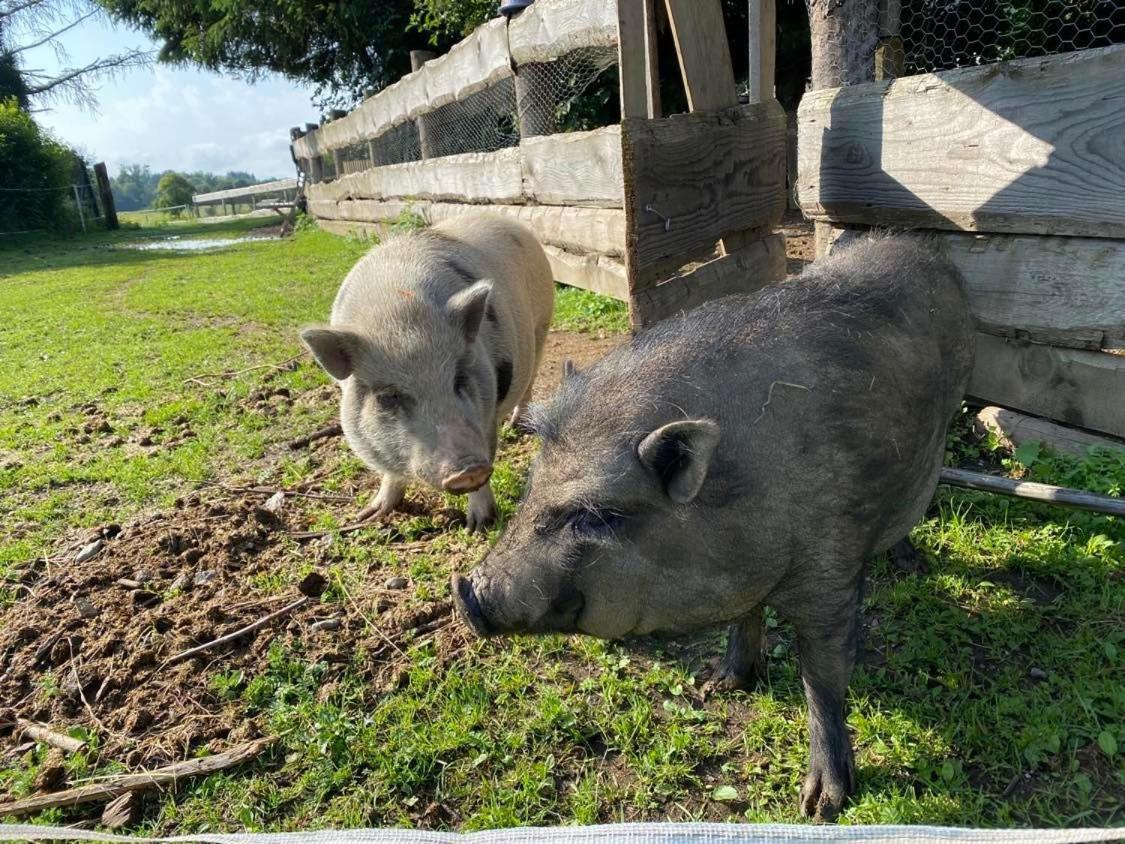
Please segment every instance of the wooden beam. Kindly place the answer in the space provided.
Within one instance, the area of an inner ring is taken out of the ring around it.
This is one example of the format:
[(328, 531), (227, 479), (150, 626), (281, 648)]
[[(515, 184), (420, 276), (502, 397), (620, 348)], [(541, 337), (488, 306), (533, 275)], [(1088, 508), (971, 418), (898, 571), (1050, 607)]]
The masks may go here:
[[(416, 119), (416, 124), (419, 141), (420, 155), (423, 160), (433, 157), (430, 142), (431, 130), (431, 120), (428, 115), (419, 115)], [(435, 52), (424, 50), (411, 50), (409, 54), (412, 72), (419, 72), (425, 64), (437, 57)]]
[(630, 303), (630, 318), (634, 328), (641, 328), (678, 313), (689, 310), (709, 300), (737, 293), (749, 293), (784, 277), (786, 262), (785, 240), (781, 235), (770, 235), (737, 251), (704, 264), (655, 286), (635, 292)]
[(1125, 450), (1125, 442), (1092, 434), (1032, 416), (990, 405), (980, 410), (976, 415), (978, 425), (991, 431), (1014, 447), (1034, 442), (1046, 445), (1056, 452), (1082, 458), (1094, 447)]
[(1119, 437), (1125, 437), (1125, 356), (1106, 353), (1066, 349), (978, 334), (976, 346), (976, 364), (968, 391), (970, 395), (989, 403)]
[(658, 89), (658, 81), (651, 78), (651, 64), (649, 60), (649, 42), (656, 34), (648, 32), (654, 21), (646, 15), (646, 0), (617, 0), (619, 73), (621, 90), (621, 118), (637, 117), (641, 118), (650, 116), (650, 92), (654, 87)]
[(520, 205), (473, 205), (439, 202), (394, 200), (321, 200), (309, 199), (309, 213), (319, 219), (389, 224), (401, 219), (405, 214), (413, 214), (431, 225), (465, 214), (493, 214), (516, 220), (527, 226), (543, 244), (555, 246), (573, 252), (593, 252), (616, 258), (620, 263), (624, 252), (625, 230), (624, 212), (620, 209), (585, 208), (581, 207)]
[(1125, 242), (1101, 239), (1026, 236), (949, 234), (942, 237), (946, 252), (964, 275), (970, 305), (979, 328), (990, 334), (1028, 339), (1039, 343), (1093, 350), (1125, 347)]
[(509, 47), (512, 61), (517, 65), (547, 62), (583, 47), (614, 47), (617, 43), (617, 15), (614, 2), (603, 0), (548, 0), (532, 5), (512, 19), (508, 27)]
[(749, 0), (749, 47), (750, 51), (748, 85), (749, 103), (755, 103), (774, 98), (776, 53), (776, 0)]
[(726, 108), (737, 104), (737, 94), (720, 0), (665, 0), (690, 110), (694, 112), (706, 112)]
[(467, 203), (523, 203), (521, 157), (519, 148), (509, 148), (490, 153), (468, 153), (441, 157), (428, 160), (383, 166), (344, 176), (329, 183), (308, 189), (307, 196), (311, 199), (331, 199), (338, 200), (350, 198), (374, 199), (411, 198), (453, 201)]
[(774, 225), (781, 221), (786, 205), (785, 172), (786, 116), (775, 100), (711, 113), (677, 115), (659, 120), (627, 119), (622, 126), (625, 168), (625, 202), (628, 231), (626, 249), (630, 278), (635, 290), (656, 284), (670, 259), (689, 260), (729, 233)]
[[(1053, 346), (1091, 350), (1125, 349), (1125, 242), (1110, 239), (1013, 235), (977, 235), (945, 232), (932, 234), (963, 275), (968, 301), (979, 330), (992, 335), (1029, 340)], [(822, 224), (828, 238), (826, 244), (818, 244), (818, 256), (829, 252), (852, 237), (863, 236), (864, 231)]]
[(612, 47), (617, 41), (617, 18), (613, 3), (602, 0), (552, 0), (530, 6), (508, 25), (504, 18), (496, 18), (479, 27), (444, 55), (425, 63), (421, 68), (369, 98), (347, 115), (293, 141), (292, 150), (296, 158), (311, 158), (317, 153), (345, 147), (375, 138), (399, 125), (450, 103), (462, 101), (512, 75), (512, 64), (546, 62), (582, 47)]
[(624, 183), (622, 168), (621, 126), (610, 126), (596, 130), (522, 139), (520, 145), (523, 170), (523, 192), (528, 199), (543, 204), (593, 205), (604, 207), (620, 207), (623, 201)]
[(1035, 501), (1122, 517), (1125, 517), (1125, 499), (1057, 486), (1024, 481), (959, 469), (941, 468), (939, 482), (945, 484), (988, 492), (1003, 494)]
[(651, 119), (663, 117), (662, 100), (660, 86), (661, 78), (659, 64), (658, 31), (656, 0), (645, 0), (644, 9), (645, 43), (645, 80), (647, 117)]
[(103, 216), (107, 230), (117, 230), (119, 226), (111, 185), (106, 166), (104, 162), (99, 162), (93, 167), (103, 208)]
[(799, 110), (799, 199), (804, 212), (815, 219), (864, 224), (915, 225), (958, 230), (1125, 238), (1125, 145), (1111, 141), (1125, 135), (1125, 45), (1108, 47), (805, 94)]
[(591, 253), (577, 254), (548, 245), (543, 247), (551, 264), (555, 279), (564, 284), (589, 290), (622, 301), (628, 301), (628, 285), (624, 265), (608, 257)]

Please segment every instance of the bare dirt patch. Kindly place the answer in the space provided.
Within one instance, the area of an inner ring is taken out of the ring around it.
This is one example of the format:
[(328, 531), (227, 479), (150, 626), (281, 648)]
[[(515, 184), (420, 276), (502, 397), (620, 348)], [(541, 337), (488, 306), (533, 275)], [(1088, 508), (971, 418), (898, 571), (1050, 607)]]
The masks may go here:
[[(17, 717), (50, 725), (58, 731), (82, 726), (99, 734), (99, 759), (119, 762), (129, 769), (152, 768), (186, 758), (203, 748), (215, 753), (259, 736), (263, 726), (245, 717), (244, 708), (223, 686), (261, 673), (275, 647), (327, 665), (326, 685), (359, 654), (373, 696), (400, 683), (408, 647), (432, 638), (439, 660), (448, 659), (466, 643), (467, 635), (453, 622), (448, 601), (417, 598), (407, 570), (413, 556), (433, 552), (432, 543), (462, 522), (462, 512), (447, 507), (440, 495), (412, 486), (401, 512), (334, 542), (337, 531), (316, 531), (315, 519), (329, 508), (341, 525), (350, 523), (358, 506), (378, 485), (372, 472), (328, 491), (323, 484), (347, 453), (340, 438), (326, 437), (306, 446), (314, 471), (306, 482), (284, 487), (279, 471), (266, 486), (233, 479), (224, 485), (207, 485), (182, 497), (173, 507), (67, 538), (52, 554), (16, 568), (15, 601), (3, 612), (0, 646), (0, 747), (11, 753), (24, 745), (15, 723)], [(556, 388), (566, 358), (587, 367), (627, 338), (559, 332), (550, 336), (535, 394), (542, 400)], [(295, 404), (333, 404), (335, 389), (320, 386), (297, 395), (269, 386), (274, 370), (265, 367), (260, 375), (264, 385), (245, 399), (255, 410), (272, 416)], [(345, 589), (328, 582), (329, 570), (347, 553), (350, 542), (383, 546), (396, 564), (373, 565)], [(175, 656), (238, 631), (302, 597), (298, 583), (307, 572), (305, 590), (313, 599), (259, 629), (180, 661)], [(444, 543), (439, 554), (449, 566), (472, 565), (473, 542), (463, 536)], [(80, 442), (112, 431), (114, 422), (94, 409), (86, 430), (67, 432)], [(534, 445), (524, 438), (503, 444), (504, 460), (525, 464)], [(266, 461), (293, 453), (287, 443), (276, 443)], [(330, 602), (315, 597), (326, 586), (336, 589)], [(154, 442), (168, 432), (137, 431)], [(39, 786), (47, 791), (66, 784), (44, 780)]]

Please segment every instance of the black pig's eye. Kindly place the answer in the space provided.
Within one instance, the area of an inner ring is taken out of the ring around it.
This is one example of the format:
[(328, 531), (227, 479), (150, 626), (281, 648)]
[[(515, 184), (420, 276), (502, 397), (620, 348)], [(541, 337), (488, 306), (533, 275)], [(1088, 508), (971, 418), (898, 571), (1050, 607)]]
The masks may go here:
[(457, 395), (463, 397), (468, 390), (470, 384), (470, 380), (467, 374), (462, 371), (458, 371), (455, 376), (454, 383), (454, 390)]
[(375, 400), (380, 410), (387, 412), (393, 412), (406, 409), (409, 400), (405, 395), (396, 390), (390, 389), (375, 392)]
[(594, 537), (609, 535), (613, 533), (622, 525), (624, 518), (622, 514), (609, 510), (583, 509), (572, 514), (569, 520), (570, 527), (575, 534), (583, 536)]

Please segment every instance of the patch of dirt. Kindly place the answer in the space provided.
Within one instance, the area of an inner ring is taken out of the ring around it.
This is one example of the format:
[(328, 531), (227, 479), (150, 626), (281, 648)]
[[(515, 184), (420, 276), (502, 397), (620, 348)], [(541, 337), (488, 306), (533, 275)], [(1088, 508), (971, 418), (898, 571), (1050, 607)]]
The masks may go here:
[(596, 335), (577, 332), (551, 332), (548, 336), (534, 390), (535, 401), (541, 401), (553, 393), (561, 381), (564, 361), (571, 360), (579, 370), (584, 369), (601, 359), (611, 351), (628, 342), (629, 335)]
[(299, 513), (270, 512), (259, 495), (229, 497), (216, 490), (212, 496), (192, 495), (171, 512), (156, 514), (122, 527), (107, 525), (61, 557), (23, 568), (17, 601), (6, 612), (0, 638), (0, 700), (10, 702), (10, 711), (0, 718), (0, 732), (14, 715), (62, 727), (79, 724), (100, 729), (102, 758), (120, 760), (130, 768), (157, 766), (183, 757), (202, 744), (213, 750), (257, 736), (257, 726), (239, 719), (213, 682), (220, 672), (260, 671), (274, 642), (331, 664), (345, 664), (355, 652), (367, 657), (374, 690), (387, 682), (395, 670), (404, 643), (422, 634), (435, 634), (439, 652), (460, 646), (462, 633), (451, 623), (449, 602), (414, 602), (408, 590), (387, 588), (385, 570), (374, 571), (345, 607), (313, 600), (265, 628), (182, 661), (173, 656), (240, 629), (302, 596), (294, 588), (277, 595), (252, 584), (290, 577), (304, 559), (316, 559), (323, 545), (300, 550), (288, 536), (290, 520), (299, 521)]
[(786, 217), (780, 230), (786, 240), (787, 268), (787, 277), (791, 278), (799, 274), (805, 266), (815, 260), (815, 236), (813, 223), (805, 220), (798, 214), (793, 214)]
[[(258, 736), (265, 726), (248, 720), (239, 699), (240, 684), (262, 673), (274, 645), (330, 666), (321, 682), (327, 687), (357, 656), (373, 696), (398, 686), (405, 676), (406, 650), (432, 639), (439, 661), (448, 660), (468, 642), (468, 633), (454, 623), (449, 601), (418, 598), (407, 574), (411, 555), (427, 553), (431, 542), (464, 520), (461, 511), (447, 509), (440, 495), (412, 485), (400, 512), (341, 541), (326, 537), (296, 538), (327, 508), (345, 525), (378, 484), (372, 472), (327, 491), (324, 486), (348, 451), (339, 436), (315, 441), (305, 451), (314, 468), (303, 484), (284, 486), (280, 459), (295, 453), (280, 441), (253, 476), (265, 485), (204, 486), (162, 511), (67, 538), (51, 555), (14, 568), (14, 603), (4, 610), (0, 627), (0, 748), (14, 753), (25, 741), (13, 727), (17, 717), (49, 724), (58, 731), (81, 725), (99, 732), (99, 760), (120, 762), (131, 770), (156, 767), (187, 758), (200, 746), (216, 752)], [(348, 587), (344, 600), (312, 600), (257, 630), (182, 660), (177, 655), (238, 631), (301, 598), (296, 576), (311, 568), (324, 574), (348, 555), (352, 540), (369, 545), (384, 543), (405, 565), (393, 567), (374, 565)], [(68, 439), (97, 443), (124, 434), (129, 447), (143, 452), (194, 436), (183, 419), (127, 430), (92, 404), (84, 406), (81, 426), (65, 433)], [(559, 332), (550, 335), (535, 392), (543, 399), (559, 385), (564, 359), (587, 367), (628, 337)], [(242, 400), (246, 409), (267, 415), (286, 413), (295, 405), (333, 405), (337, 392), (329, 384), (298, 395), (272, 384), (277, 368), (262, 368), (259, 387)], [(468, 539), (443, 543), (442, 558), (455, 568), (471, 566), (480, 549)], [(535, 444), (527, 437), (502, 443), (505, 460), (525, 464)], [(222, 378), (205, 385), (219, 391)], [(44, 788), (64, 787), (46, 778)]]

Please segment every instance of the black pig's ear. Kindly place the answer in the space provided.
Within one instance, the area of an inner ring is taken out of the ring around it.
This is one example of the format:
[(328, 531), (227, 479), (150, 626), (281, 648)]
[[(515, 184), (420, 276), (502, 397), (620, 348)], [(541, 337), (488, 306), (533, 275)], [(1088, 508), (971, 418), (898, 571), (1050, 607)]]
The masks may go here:
[(492, 290), (492, 281), (485, 279), (478, 282), (451, 297), (447, 302), (446, 311), (452, 323), (461, 330), (468, 343), (474, 343), (486, 310), (487, 302)]
[(562, 374), (564, 382), (577, 374), (577, 370), (574, 362), (570, 359), (565, 359), (562, 366)]
[(326, 327), (310, 327), (302, 330), (300, 334), (301, 340), (314, 356), (319, 364), (336, 380), (341, 381), (349, 377), (355, 368), (355, 360), (361, 346), (361, 340), (351, 331)]
[(654, 430), (641, 441), (637, 449), (640, 462), (658, 478), (670, 498), (677, 503), (686, 504), (692, 501), (698, 493), (706, 477), (714, 451), (720, 439), (720, 428), (713, 420), (702, 419), (673, 422)]

